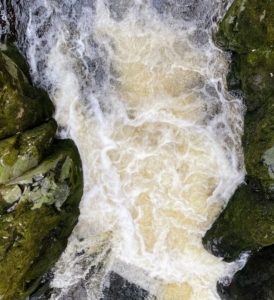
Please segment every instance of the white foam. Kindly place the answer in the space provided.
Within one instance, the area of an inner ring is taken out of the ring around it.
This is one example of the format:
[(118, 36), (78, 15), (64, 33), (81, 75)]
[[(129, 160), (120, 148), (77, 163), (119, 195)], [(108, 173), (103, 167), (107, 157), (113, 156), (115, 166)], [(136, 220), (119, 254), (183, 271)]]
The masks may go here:
[[(105, 1), (98, 1), (92, 5), (87, 1), (59, 3), (52, 0), (40, 0), (31, 6), (27, 34), (28, 45), (25, 45), (34, 78), (50, 91), (56, 106), (56, 118), (62, 129), (60, 135), (72, 137), (78, 146), (83, 161), (85, 185), (85, 191), (81, 204), (81, 214), (67, 249), (57, 265), (53, 287), (59, 289), (59, 297), (87, 275), (70, 266), (84, 265), (87, 271), (93, 263), (83, 262), (83, 257), (74, 255), (83, 249), (92, 255), (95, 241), (106, 234), (110, 242), (97, 245), (112, 245), (105, 271), (112, 269), (134, 281), (130, 268), (142, 270), (136, 271), (135, 282), (142, 285), (142, 276), (147, 284), (143, 284), (160, 299), (219, 299), (216, 290), (216, 283), (219, 279), (236, 271), (237, 263), (227, 264), (207, 252), (202, 246), (201, 238), (225, 205), (243, 177), (241, 145), (242, 125), (242, 102), (225, 92), (223, 78), (227, 70), (227, 62), (223, 53), (214, 46), (210, 39), (211, 31), (215, 25), (210, 23), (210, 16), (221, 11), (217, 1), (205, 1), (198, 4), (190, 22), (179, 3), (177, 10), (159, 14), (159, 1), (119, 1), (125, 6), (118, 8), (124, 15), (113, 18)], [(95, 299), (91, 277), (85, 284), (90, 299)], [(36, 34), (43, 25), (44, 30), (42, 36)], [(103, 287), (97, 284), (98, 290)]]

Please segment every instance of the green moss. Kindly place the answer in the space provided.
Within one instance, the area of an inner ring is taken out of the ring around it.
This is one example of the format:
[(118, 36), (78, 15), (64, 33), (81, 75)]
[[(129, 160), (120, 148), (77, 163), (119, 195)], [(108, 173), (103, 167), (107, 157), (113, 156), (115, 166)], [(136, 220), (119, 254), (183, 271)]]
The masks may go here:
[(256, 191), (256, 186), (248, 181), (249, 185), (244, 185), (238, 188), (233, 197), (224, 211), (203, 238), (203, 242), (207, 249), (218, 256), (224, 257), (225, 260), (230, 261), (238, 258), (241, 253), (245, 251), (253, 251), (261, 248), (262, 247), (272, 245), (274, 242), (274, 202), (266, 200), (263, 194)]
[(241, 53), (246, 53), (254, 49), (263, 48), (274, 48), (274, 4), (273, 0), (235, 0), (229, 10), (225, 17), (219, 26), (219, 30), (216, 36), (217, 43), (227, 50), (232, 50)]
[(57, 126), (55, 121), (50, 119), (54, 109), (50, 100), (45, 92), (32, 86), (26, 63), (14, 46), (8, 45), (1, 45), (0, 50), (0, 279), (0, 296), (2, 300), (26, 299), (36, 288), (42, 277), (54, 264), (66, 246), (67, 239), (76, 223), (79, 213), (79, 204), (83, 191), (83, 181), (80, 157), (73, 142), (69, 140), (53, 141)]
[(242, 251), (254, 251), (274, 243), (274, 124), (274, 2), (270, 0), (235, 0), (224, 19), (220, 24), (216, 39), (223, 48), (234, 51), (231, 69), (228, 75), (228, 88), (233, 89), (242, 89), (246, 106), (246, 110), (243, 143), (247, 176), (246, 180), (247, 185), (239, 187), (224, 211), (206, 234), (203, 240), (205, 247), (218, 256), (222, 256), (227, 260), (232, 260), (238, 257)]
[(17, 133), (40, 124), (52, 116), (54, 109), (53, 105), (47, 95), (44, 91), (33, 87), (24, 73), (7, 55), (0, 51), (0, 139), (11, 136)]
[(25, 172), (35, 167), (39, 164), (51, 145), (57, 128), (56, 122), (54, 120), (50, 120), (50, 121), (40, 126), (33, 129), (4, 140), (0, 141), (0, 184), (2, 184), (21, 175)]
[(0, 51), (10, 58), (19, 68), (25, 75), (29, 80), (30, 81), (31, 81), (30, 78), (29, 67), (24, 58), (13, 43), (9, 41), (6, 43), (0, 43)]
[[(52, 154), (43, 161), (41, 165), (9, 183), (5, 188), (8, 189), (14, 189), (20, 187), (21, 194), (14, 204), (13, 208), (3, 213), (0, 220), (0, 294), (3, 300), (15, 300), (25, 299), (37, 286), (43, 274), (51, 268), (65, 248), (67, 238), (71, 232), (77, 220), (79, 212), (78, 206), (82, 195), (83, 187), (83, 182), (80, 158), (77, 150), (72, 141), (65, 140), (55, 142), (52, 148)], [(61, 194), (60, 191), (64, 191), (64, 186), (68, 192)], [(50, 184), (45, 182), (50, 180)], [(38, 192), (40, 197), (36, 197)]]
[(245, 154), (245, 161), (247, 172), (250, 176), (258, 178), (260, 180), (267, 197), (272, 198), (274, 195), (273, 190), (274, 178), (270, 176), (269, 170), (269, 165), (264, 163), (266, 153), (274, 146), (274, 74), (272, 74), (274, 67), (274, 51), (259, 51), (260, 50), (245, 55), (241, 55), (239, 61), (239, 68), (240, 70), (238, 75), (241, 80), (245, 97), (245, 101), (247, 108), (247, 112), (245, 118), (245, 133), (243, 143)]

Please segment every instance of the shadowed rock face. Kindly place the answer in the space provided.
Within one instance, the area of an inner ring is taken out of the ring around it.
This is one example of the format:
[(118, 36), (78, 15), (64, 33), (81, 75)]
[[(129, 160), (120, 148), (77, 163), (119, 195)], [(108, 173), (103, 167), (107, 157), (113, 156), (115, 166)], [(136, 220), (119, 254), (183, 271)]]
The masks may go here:
[(233, 50), (231, 70), (227, 77), (229, 89), (235, 92), (238, 88), (242, 89), (246, 106), (245, 131), (243, 142), (247, 175), (245, 184), (239, 187), (225, 209), (207, 233), (203, 239), (204, 246), (215, 255), (223, 257), (228, 261), (236, 259), (242, 252), (247, 251), (253, 254), (244, 269), (238, 272), (229, 286), (219, 285), (219, 293), (223, 299), (273, 299), (273, 276), (274, 264), (273, 255), (274, 231), (274, 99), (274, 2), (266, 0), (261, 1), (255, 0), (235, 0), (224, 19), (220, 24), (216, 37), (217, 43), (227, 50)]
[(266, 200), (262, 193), (254, 191), (250, 186), (250, 180), (249, 184), (241, 186), (237, 191), (222, 214), (207, 233), (204, 239), (204, 244), (207, 249), (211, 251), (214, 255), (224, 257), (227, 261), (231, 261), (237, 258), (243, 251), (255, 251), (264, 246), (268, 246), (274, 243), (273, 227), (274, 221), (274, 202)]
[(0, 34), (1, 38), (5, 36), (5, 34), (9, 34), (12, 39), (14, 39), (16, 36), (15, 23), (15, 16), (14, 12), (13, 7), (10, 0), (2, 0), (0, 3), (0, 8), (1, 12), (0, 17)]
[(51, 117), (54, 110), (53, 105), (45, 92), (32, 86), (29, 79), (28, 70), (25, 62), (14, 46), (2, 44), (0, 54), (0, 279), (0, 298), (4, 300), (24, 299), (34, 291), (43, 276), (55, 263), (66, 246), (67, 239), (75, 225), (79, 214), (79, 204), (83, 190), (83, 182), (81, 162), (77, 148), (71, 140), (54, 140), (55, 133), (57, 128), (56, 122)]
[(149, 293), (145, 290), (138, 286), (128, 281), (116, 273), (112, 272), (109, 275), (109, 282), (105, 287), (103, 291), (104, 297), (100, 300), (129, 300), (127, 299), (136, 300), (143, 300), (148, 299)]
[(228, 300), (235, 300), (239, 299), (244, 300), (256, 300), (260, 299), (265, 300), (269, 299), (274, 299), (274, 247), (270, 246), (265, 248), (252, 256), (249, 260), (245, 267), (240, 271), (236, 273), (231, 283), (227, 286), (219, 284), (218, 286), (218, 290), (223, 299)]
[[(45, 92), (32, 86), (25, 74), (15, 62), (7, 55), (0, 51), (0, 132), (0, 139), (8, 137), (22, 131), (40, 124), (51, 117), (54, 111), (53, 105)], [(7, 48), (3, 44), (1, 48)], [(17, 60), (19, 55), (17, 55)]]

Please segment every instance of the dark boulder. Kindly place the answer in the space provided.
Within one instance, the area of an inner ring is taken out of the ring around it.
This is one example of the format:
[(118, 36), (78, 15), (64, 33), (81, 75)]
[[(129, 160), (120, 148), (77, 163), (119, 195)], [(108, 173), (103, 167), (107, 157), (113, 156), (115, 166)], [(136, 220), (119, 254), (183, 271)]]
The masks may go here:
[(47, 94), (43, 90), (33, 87), (26, 75), (14, 61), (8, 56), (4, 52), (0, 52), (0, 139), (8, 137), (25, 130), (41, 124), (50, 118), (54, 111), (54, 107)]
[(227, 300), (270, 300), (274, 299), (274, 246), (270, 246), (263, 249), (251, 257), (244, 268), (236, 273), (232, 281), (229, 285), (225, 285), (221, 283), (218, 284), (218, 291), (222, 299)]

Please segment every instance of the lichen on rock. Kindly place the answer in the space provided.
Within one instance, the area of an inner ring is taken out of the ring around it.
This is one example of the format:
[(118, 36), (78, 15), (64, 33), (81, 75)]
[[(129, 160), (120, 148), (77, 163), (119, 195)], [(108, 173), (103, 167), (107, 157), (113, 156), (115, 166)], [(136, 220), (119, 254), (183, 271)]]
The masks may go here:
[[(42, 276), (55, 262), (65, 247), (67, 238), (76, 223), (79, 211), (78, 207), (82, 192), (82, 173), (79, 155), (77, 149), (71, 140), (63, 140), (57, 142), (53, 145), (52, 154), (47, 157), (38, 167), (30, 171), (6, 185), (4, 189), (10, 189), (14, 194), (14, 199), (17, 203), (12, 203), (13, 207), (1, 212), (0, 223), (0, 293), (3, 299), (24, 299), (34, 290)], [(2, 196), (3, 190), (0, 189)]]
[(50, 121), (32, 129), (0, 141), (0, 184), (3, 184), (15, 178), (20, 176), (27, 171), (35, 167), (39, 164), (50, 147), (53, 141), (57, 127), (55, 120), (50, 120)]

